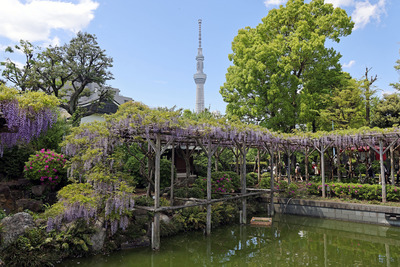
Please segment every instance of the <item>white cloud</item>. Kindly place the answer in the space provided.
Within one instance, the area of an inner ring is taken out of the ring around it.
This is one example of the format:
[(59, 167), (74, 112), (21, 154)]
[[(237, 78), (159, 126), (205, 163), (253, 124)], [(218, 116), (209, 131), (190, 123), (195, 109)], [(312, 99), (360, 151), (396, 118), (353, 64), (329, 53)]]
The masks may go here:
[(359, 28), (363, 28), (373, 19), (379, 22), (380, 20), (381, 15), (385, 14), (385, 10), (386, 0), (379, 0), (376, 4), (372, 4), (367, 0), (365, 1), (360, 1), (355, 4), (355, 9), (352, 14), (352, 18), (355, 23), (355, 25), (354, 30)]
[(93, 11), (100, 5), (93, 0), (71, 0), (67, 1), (43, 0), (2, 0), (0, 11), (0, 36), (3, 36), (14, 41), (19, 41), (20, 39), (32, 41), (45, 41), (49, 43), (57, 42), (57, 39), (50, 40), (51, 31), (56, 29), (69, 31), (75, 33), (86, 27), (94, 17)]
[(334, 7), (351, 6), (355, 5), (354, 4), (354, 0), (325, 0), (325, 3), (329, 3), (333, 4)]
[(269, 6), (274, 5), (278, 6), (283, 4), (287, 2), (287, 0), (265, 0), (264, 4), (268, 7)]
[[(369, 23), (373, 20), (380, 23), (380, 17), (387, 12), (385, 10), (386, 4), (386, 0), (325, 0), (325, 3), (331, 3), (335, 7), (346, 7), (346, 10), (352, 10), (352, 19), (355, 23), (354, 30), (358, 29), (363, 28)], [(283, 4), (287, 3), (287, 0), (265, 0), (264, 3), (267, 7), (275, 5), (277, 6)]]
[(348, 63), (346, 63), (341, 66), (344, 68), (351, 68), (356, 62), (353, 60), (352, 60)]

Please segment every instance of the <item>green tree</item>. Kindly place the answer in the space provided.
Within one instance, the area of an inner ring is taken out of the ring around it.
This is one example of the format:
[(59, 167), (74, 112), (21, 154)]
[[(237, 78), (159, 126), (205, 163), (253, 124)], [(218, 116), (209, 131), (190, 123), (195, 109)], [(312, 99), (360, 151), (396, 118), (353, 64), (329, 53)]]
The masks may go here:
[(400, 96), (397, 92), (392, 94), (384, 94), (382, 98), (378, 103), (375, 108), (373, 117), (371, 123), (372, 126), (376, 126), (382, 128), (387, 128), (400, 125)]
[(9, 81), (22, 91), (32, 90), (33, 91), (38, 91), (38, 79), (35, 78), (35, 67), (37, 59), (36, 58), (35, 47), (31, 43), (27, 41), (21, 40), (19, 45), (15, 45), (14, 48), (8, 47), (6, 48), (5, 52), (9, 53), (13, 53), (17, 51), (25, 56), (25, 62), (23, 67), (19, 66), (8, 57), (5, 62), (1, 62), (1, 65), (5, 67), (2, 73), (3, 77), (8, 81)]
[(332, 92), (332, 96), (327, 99), (327, 107), (320, 111), (321, 117), (321, 130), (331, 130), (331, 123), (333, 122), (336, 130), (337, 129), (359, 128), (365, 125), (365, 109), (363, 100), (362, 83), (352, 78), (351, 78), (349, 74), (343, 77), (337, 87)]
[[(23, 91), (28, 90), (41, 90), (47, 93), (66, 100), (60, 104), (73, 118), (75, 122), (79, 121), (81, 117), (95, 113), (97, 108), (102, 102), (112, 99), (113, 95), (111, 90), (106, 86), (106, 82), (114, 77), (108, 69), (112, 66), (113, 61), (98, 44), (96, 36), (88, 33), (79, 32), (70, 42), (60, 47), (49, 47), (42, 51), (27, 41), (22, 41), (14, 48), (24, 54), (26, 59), (24, 66), (20, 67), (9, 58), (1, 64), (5, 66), (3, 73), (4, 78), (12, 83), (18, 88)], [(98, 93), (98, 97), (91, 101), (92, 110), (80, 109), (80, 99), (83, 97), (88, 97), (94, 93), (87, 89), (87, 85), (92, 84), (97, 84), (100, 88)], [(15, 52), (10, 47), (5, 50), (8, 52)]]
[[(232, 44), (233, 53), (228, 56), (233, 63), (228, 69), (225, 82), (220, 91), (227, 106), (226, 113), (230, 116), (235, 115), (250, 122), (255, 122), (273, 129), (289, 132), (300, 122), (302, 99), (302, 95), (321, 93), (315, 90), (325, 90), (325, 81), (319, 86), (311, 86), (311, 80), (331, 72), (339, 73), (341, 68), (339, 64), (340, 55), (334, 49), (325, 47), (325, 41), (329, 39), (335, 42), (339, 42), (341, 36), (349, 35), (354, 25), (350, 18), (343, 9), (335, 8), (330, 4), (324, 4), (324, 0), (313, 0), (308, 4), (301, 0), (289, 0), (285, 6), (271, 10), (268, 14), (256, 28), (247, 27), (239, 31)], [(312, 110), (318, 108), (318, 103), (315, 107), (303, 110)], [(302, 118), (308, 119), (313, 116), (309, 114)]]
[[(394, 67), (396, 70), (397, 71), (400, 73), (400, 60), (399, 58), (396, 62), (396, 65)], [(396, 90), (400, 91), (400, 83), (391, 83), (390, 85), (394, 87)]]
[(377, 76), (376, 74), (374, 78), (372, 75), (369, 79), (368, 74), (371, 69), (366, 68), (362, 86), (362, 89), (365, 102), (365, 114), (366, 126), (370, 128), (371, 120), (371, 103), (373, 96), (377, 91), (378, 90), (373, 88), (373, 83), (377, 80)]

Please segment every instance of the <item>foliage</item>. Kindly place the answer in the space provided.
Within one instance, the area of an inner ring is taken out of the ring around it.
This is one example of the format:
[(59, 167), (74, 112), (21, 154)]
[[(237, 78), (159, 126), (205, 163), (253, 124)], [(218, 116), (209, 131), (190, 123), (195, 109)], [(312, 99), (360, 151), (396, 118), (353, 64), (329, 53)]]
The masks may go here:
[[(400, 91), (400, 83), (391, 83), (390, 85), (395, 89), (399, 91)], [(400, 60), (399, 58), (396, 62), (396, 65), (394, 67), (397, 72), (400, 72)]]
[(287, 197), (291, 197), (289, 198), (295, 197), (297, 196), (299, 187), (298, 186), (296, 183), (291, 183), (286, 189), (284, 193)]
[[(154, 206), (154, 199), (150, 197), (143, 196), (139, 196), (134, 198), (135, 204), (138, 206)], [(161, 197), (160, 200), (160, 206), (168, 206), (170, 205), (169, 201), (165, 198)]]
[(400, 96), (397, 92), (392, 94), (384, 94), (382, 99), (378, 102), (376, 106), (375, 105), (374, 115), (371, 122), (372, 126), (374, 126), (382, 128), (386, 128), (400, 125)]
[[(271, 129), (288, 132), (300, 122), (299, 118), (301, 111), (306, 110), (302, 105), (308, 104), (302, 97), (312, 98), (319, 94), (326, 95), (333, 84), (316, 80), (320, 77), (340, 75), (341, 68), (339, 63), (340, 55), (334, 49), (325, 47), (326, 38), (338, 43), (341, 36), (349, 35), (354, 24), (343, 9), (335, 8), (330, 4), (326, 4), (321, 0), (315, 0), (305, 4), (303, 0), (289, 0), (286, 5), (276, 9), (272, 9), (256, 28), (247, 27), (239, 31), (232, 44), (233, 53), (229, 55), (229, 60), (233, 62), (226, 75), (226, 81), (220, 91), (227, 106), (227, 114), (232, 117), (236, 116), (247, 121), (259, 123)], [(313, 106), (307, 110), (315, 110), (318, 103)]]
[(30, 92), (19, 94), (16, 90), (8, 88), (0, 83), (0, 110), (2, 111), (5, 122), (1, 122), (1, 127), (7, 126), (7, 132), (0, 132), (0, 157), (2, 156), (5, 148), (9, 148), (17, 144), (29, 143), (33, 139), (39, 137), (41, 133), (45, 132), (54, 124), (57, 119), (57, 113), (55, 109), (58, 104), (58, 99), (52, 96), (45, 95), (43, 92)]
[[(324, 186), (326, 186), (328, 194), (333, 197), (348, 198), (353, 198), (355, 199), (372, 201), (375, 200), (380, 201), (382, 198), (382, 186), (380, 185), (359, 184), (347, 183), (328, 183)], [(387, 197), (387, 201), (396, 201), (400, 200), (400, 188), (396, 186), (386, 185)], [(307, 183), (307, 190), (309, 194), (316, 195), (322, 195), (322, 185), (319, 183)]]
[(323, 130), (330, 130), (333, 121), (335, 129), (358, 128), (365, 125), (364, 104), (362, 95), (361, 84), (354, 79), (351, 79), (349, 74), (346, 73), (338, 82), (336, 86), (332, 91), (332, 95), (328, 100), (327, 107), (321, 110), (321, 125)]
[(134, 203), (132, 196), (133, 192), (133, 187), (124, 182), (118, 174), (112, 173), (100, 167), (96, 167), (90, 173), (87, 178), (89, 183), (75, 183), (68, 185), (61, 189), (58, 193), (59, 202), (53, 205), (47, 212), (48, 217), (47, 230), (49, 231), (60, 226), (62, 222), (70, 222), (78, 219), (83, 218), (87, 221), (100, 215), (109, 223), (112, 235), (116, 233), (118, 227), (125, 231), (129, 223), (128, 218), (131, 214)]
[[(207, 212), (205, 207), (196, 206), (198, 207), (192, 207), (186, 208), (179, 210), (176, 214), (172, 219), (172, 224), (175, 224), (177, 228), (182, 230), (187, 231), (202, 229), (206, 229), (206, 218)], [(236, 217), (238, 212), (238, 208), (231, 204), (215, 203), (217, 204), (212, 205), (212, 226), (215, 227), (219, 225), (231, 223)]]
[(259, 188), (266, 189), (270, 189), (271, 187), (271, 178), (269, 173), (263, 173), (261, 177), (261, 180), (259, 184)]
[[(229, 193), (237, 191), (239, 188), (240, 177), (234, 172), (213, 172), (211, 176), (212, 179), (211, 184), (211, 188), (212, 194)], [(207, 179), (203, 177), (198, 177), (195, 182), (194, 187), (199, 187), (206, 196), (207, 188)]]
[(64, 168), (66, 161), (63, 154), (58, 154), (53, 151), (49, 150), (41, 149), (41, 150), (30, 156), (24, 167), (24, 173), (26, 178), (32, 181), (43, 184), (47, 184), (55, 186), (62, 182), (66, 180), (66, 172)]
[(246, 185), (247, 187), (251, 187), (255, 185), (256, 183), (257, 185), (258, 179), (258, 174), (253, 172), (251, 172), (246, 174)]
[(90, 235), (94, 233), (94, 230), (88, 226), (83, 220), (78, 220), (78, 221), (68, 226), (67, 230), (58, 232), (54, 231), (47, 233), (39, 228), (33, 228), (28, 230), (15, 241), (3, 250), (3, 255), (2, 259), (7, 263), (7, 266), (54, 266), (53, 264), (63, 258), (70, 257), (79, 257), (88, 254), (90, 245), (92, 245), (90, 241)]
[(32, 140), (30, 144), (30, 145), (34, 150), (38, 150), (44, 147), (48, 149), (54, 150), (54, 151), (59, 153), (61, 152), (61, 148), (60, 144), (61, 144), (65, 135), (66, 137), (69, 133), (71, 128), (70, 122), (69, 124), (65, 118), (61, 118), (59, 117), (57, 121), (53, 124), (51, 128), (49, 128), (46, 132), (41, 134), (38, 138)]
[(175, 197), (186, 198), (198, 198), (200, 199), (205, 197), (206, 195), (206, 190), (197, 186), (193, 186), (195, 187), (187, 188), (179, 188), (174, 191), (174, 195)]
[(28, 161), (29, 157), (34, 151), (29, 146), (25, 146), (19, 145), (21, 146), (14, 146), (4, 151), (3, 157), (0, 157), (0, 174), (5, 180), (18, 179), (23, 177), (23, 171), (26, 161)]
[(234, 192), (235, 191), (239, 190), (240, 186), (240, 177), (236, 172), (230, 171), (222, 171), (218, 172), (212, 172), (211, 176), (213, 181), (217, 182), (216, 181), (217, 179), (221, 179), (223, 177), (227, 178), (229, 182), (229, 180), (233, 187)]
[(355, 171), (359, 174), (366, 174), (367, 168), (365, 164), (359, 163), (361, 164), (359, 164), (356, 166)]
[(7, 215), (4, 210), (1, 210), (0, 208), (0, 221), (7, 216)]
[[(3, 74), (5, 78), (23, 91), (31, 90), (35, 91), (40, 90), (48, 94), (53, 94), (59, 98), (67, 96), (67, 101), (60, 104), (68, 113), (72, 115), (79, 110), (79, 100), (83, 97), (87, 97), (95, 93), (87, 90), (87, 86), (92, 83), (96, 84), (99, 88), (97, 95), (92, 103), (95, 109), (105, 100), (109, 100), (113, 97), (111, 91), (104, 85), (107, 81), (113, 78), (112, 74), (107, 70), (112, 66), (112, 58), (106, 56), (105, 51), (99, 47), (96, 36), (88, 33), (78, 32), (76, 36), (69, 43), (59, 47), (48, 47), (42, 51), (37, 47), (26, 41), (22, 41), (14, 48), (25, 55), (26, 61), (22, 68), (18, 67), (10, 58), (1, 64), (5, 67)], [(95, 110), (88, 110), (84, 113), (89, 114), (95, 112)], [(8, 52), (14, 52), (12, 48), (10, 47), (5, 50)], [(77, 121), (79, 116), (74, 116)]]
[(43, 245), (45, 241), (46, 234), (41, 230), (37, 228), (33, 228), (26, 231), (23, 235), (19, 236), (17, 240), (13, 243), (6, 247), (2, 252), (2, 258), (8, 267), (9, 266), (53, 266), (53, 264), (57, 259), (56, 255), (52, 255), (49, 251), (43, 251)]

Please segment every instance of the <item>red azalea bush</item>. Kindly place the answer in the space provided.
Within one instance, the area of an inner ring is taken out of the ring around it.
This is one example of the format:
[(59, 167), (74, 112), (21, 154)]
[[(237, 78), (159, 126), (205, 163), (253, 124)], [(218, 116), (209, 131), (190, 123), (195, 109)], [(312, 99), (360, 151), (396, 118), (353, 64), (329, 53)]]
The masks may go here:
[(32, 181), (43, 184), (57, 185), (66, 177), (66, 173), (64, 168), (66, 161), (63, 154), (58, 154), (51, 150), (43, 149), (30, 156), (29, 161), (25, 163), (24, 172), (26, 178)]

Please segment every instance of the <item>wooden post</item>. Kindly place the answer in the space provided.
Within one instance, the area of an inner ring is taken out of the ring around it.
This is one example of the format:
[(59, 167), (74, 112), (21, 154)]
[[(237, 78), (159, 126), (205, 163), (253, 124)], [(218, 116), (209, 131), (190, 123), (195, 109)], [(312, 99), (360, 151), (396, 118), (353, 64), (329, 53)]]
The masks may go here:
[(172, 146), (171, 165), (171, 179), (170, 196), (170, 205), (173, 206), (174, 204), (174, 187), (175, 169), (175, 165), (174, 167), (175, 161), (175, 146), (173, 142)]
[[(212, 154), (211, 139), (210, 139), (207, 146), (208, 165), (207, 166), (207, 201), (211, 201), (211, 179), (212, 159)], [(206, 228), (206, 235), (210, 235), (211, 233), (211, 205), (209, 202), (207, 205)]]
[(386, 203), (386, 187), (385, 174), (383, 158), (383, 141), (381, 140), (379, 140), (379, 149), (380, 161), (381, 175), (382, 193), (382, 202), (385, 203)]
[(341, 153), (339, 148), (337, 148), (337, 168), (338, 182), (341, 182), (341, 172), (340, 168), (341, 162)]
[(261, 181), (261, 171), (260, 166), (261, 168), (260, 159), (260, 148), (257, 148), (257, 166), (258, 164), (257, 169), (258, 169), (257, 173), (258, 181), (258, 185)]
[(160, 205), (160, 166), (161, 156), (169, 145), (173, 142), (173, 139), (170, 139), (165, 146), (161, 147), (161, 134), (158, 133), (156, 136), (156, 140), (155, 144), (149, 137), (147, 139), (148, 143), (151, 147), (155, 153), (155, 161), (154, 180), (155, 178), (154, 185), (155, 189), (154, 196), (154, 208), (156, 211), (154, 215), (152, 226), (152, 250), (160, 250), (160, 213), (161, 212), (157, 211)]
[(306, 147), (305, 152), (305, 178), (307, 183), (309, 180), (309, 173), (308, 169), (309, 161), (309, 147)]
[(288, 155), (287, 170), (287, 174), (288, 182), (289, 186), (291, 182), (290, 173), (291, 173), (290, 168), (291, 162), (290, 155), (291, 157), (290, 149), (289, 147), (287, 151)]
[(270, 175), (271, 173), (270, 185), (271, 189), (270, 194), (270, 206), (268, 214), (270, 217), (274, 215), (274, 202), (273, 198), (274, 190), (274, 170), (273, 172), (274, 166), (274, 150), (272, 146), (268, 149), (268, 148), (266, 145), (265, 147), (270, 154), (271, 158), (270, 163)]
[(325, 165), (324, 156), (325, 148), (323, 147), (322, 146), (320, 151), (321, 157), (321, 170), (322, 186), (322, 197), (325, 198), (326, 196), (325, 179)]
[[(161, 147), (161, 138), (160, 134), (157, 134), (156, 138), (155, 151), (155, 194), (154, 207), (155, 209), (159, 208), (160, 198), (160, 169)], [(160, 214), (159, 212), (155, 212), (153, 224), (152, 247), (153, 250), (159, 250), (160, 248)]]
[(206, 235), (210, 235), (211, 233), (211, 216), (212, 216), (211, 212), (212, 212), (211, 206), (212, 194), (211, 189), (212, 182), (211, 178), (212, 164), (212, 157), (218, 148), (218, 144), (213, 147), (211, 138), (209, 138), (208, 141), (207, 147), (204, 147), (204, 146), (200, 141), (196, 139), (197, 144), (202, 148), (208, 159), (207, 170), (207, 205), (206, 226)]
[(391, 173), (391, 177), (392, 185), (395, 185), (395, 181), (394, 166), (394, 148), (392, 145), (390, 148), (390, 157)]
[[(241, 178), (241, 194), (245, 194), (247, 193), (246, 186), (246, 158), (247, 150), (244, 142), (243, 145), (240, 151), (242, 155), (242, 159)], [(246, 198), (242, 198), (242, 219), (241, 224), (246, 224), (247, 214), (247, 200)]]

